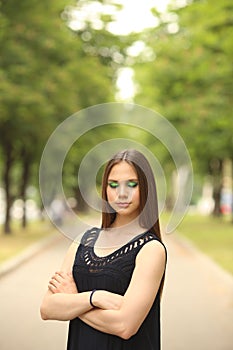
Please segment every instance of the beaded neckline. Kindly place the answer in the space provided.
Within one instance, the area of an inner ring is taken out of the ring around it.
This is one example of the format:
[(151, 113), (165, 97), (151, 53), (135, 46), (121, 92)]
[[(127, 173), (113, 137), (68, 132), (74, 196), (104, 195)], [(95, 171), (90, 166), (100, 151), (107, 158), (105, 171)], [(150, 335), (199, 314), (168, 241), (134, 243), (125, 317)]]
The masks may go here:
[(155, 238), (155, 235), (151, 233), (148, 231), (146, 231), (136, 236), (131, 240), (119, 248), (115, 250), (111, 253), (107, 255), (103, 256), (99, 256), (95, 253), (94, 248), (95, 243), (98, 237), (101, 230), (100, 228), (94, 227), (90, 232), (90, 234), (85, 243), (85, 246), (88, 246), (89, 249), (87, 249), (84, 255), (84, 259), (88, 265), (94, 260), (95, 261), (106, 263), (110, 262), (116, 259), (121, 257), (127, 253), (128, 253), (141, 246), (148, 241), (149, 241)]
[(98, 229), (95, 241), (93, 243), (93, 255), (94, 255), (98, 258), (103, 258), (111, 256), (111, 255), (117, 253), (120, 249), (124, 250), (124, 247), (126, 250), (126, 246), (130, 245), (130, 244), (139, 239), (140, 239), (141, 235), (142, 236), (149, 232), (148, 231), (142, 232), (144, 233), (139, 234), (133, 238), (132, 239), (121, 246), (113, 251), (113, 252), (104, 256), (97, 256), (99, 255), (95, 253), (95, 244), (97, 240), (102, 229)]

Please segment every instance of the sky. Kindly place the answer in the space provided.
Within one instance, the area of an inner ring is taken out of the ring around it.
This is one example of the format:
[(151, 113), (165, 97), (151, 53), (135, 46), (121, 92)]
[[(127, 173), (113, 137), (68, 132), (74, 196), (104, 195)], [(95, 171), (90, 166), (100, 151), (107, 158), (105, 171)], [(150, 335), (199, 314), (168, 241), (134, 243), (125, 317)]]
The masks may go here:
[[(164, 13), (166, 12), (167, 6), (172, 0), (114, 0), (113, 2), (123, 5), (123, 10), (116, 12), (114, 6), (110, 5), (104, 5), (99, 2), (94, 0), (90, 2), (84, 0), (80, 0), (79, 5), (83, 11), (72, 9), (72, 17), (73, 19), (69, 24), (73, 30), (82, 30), (85, 26), (85, 22), (87, 19), (92, 22), (93, 29), (102, 29), (103, 24), (99, 17), (100, 14), (113, 14), (114, 21), (109, 24), (107, 29), (115, 35), (126, 35), (132, 32), (141, 32), (143, 29), (155, 27), (159, 24), (155, 16), (152, 15), (151, 8), (156, 8), (159, 12)], [(128, 67), (120, 69), (117, 81), (117, 87), (118, 91), (115, 98), (119, 101), (132, 101), (137, 87), (134, 85), (134, 73), (132, 69)], [(131, 49), (132, 56), (136, 56), (143, 50), (145, 50), (145, 46), (143, 46), (143, 42), (137, 42)], [(186, 0), (176, 0), (178, 3)]]
[(111, 32), (117, 35), (126, 35), (132, 32), (139, 32), (148, 27), (154, 27), (158, 24), (156, 18), (151, 13), (150, 8), (155, 7), (160, 12), (165, 12), (167, 5), (171, 0), (114, 0), (114, 2), (123, 5), (123, 10), (116, 12), (115, 7), (109, 4), (108, 5), (104, 5), (97, 1), (86, 2), (85, 0), (79, 1), (79, 6), (83, 11), (72, 9), (72, 16), (73, 20), (68, 25), (74, 30), (79, 30), (83, 28), (86, 19), (90, 20), (95, 29), (101, 29), (102, 25), (102, 21), (98, 18), (98, 14), (114, 14), (115, 21), (109, 24), (108, 29)]
[[(154, 7), (160, 12), (165, 12), (168, 4), (170, 0), (143, 0), (139, 1), (131, 0), (117, 0), (124, 5), (124, 8), (119, 15), (116, 22), (110, 25), (109, 29), (115, 34), (128, 34), (133, 31), (135, 32), (139, 32), (148, 27), (154, 27), (158, 25), (156, 18), (151, 13), (150, 9)], [(118, 91), (115, 98), (119, 101), (127, 101), (131, 102), (135, 93), (137, 88), (134, 83), (133, 79), (135, 74), (131, 68), (122, 68), (118, 75), (117, 84), (116, 82)], [(132, 50), (132, 54), (139, 52), (144, 49), (142, 42), (136, 44)]]
[(118, 2), (124, 6), (123, 10), (119, 14), (116, 22), (110, 25), (109, 29), (115, 34), (127, 34), (133, 31), (137, 32), (141, 31), (147, 27), (155, 27), (158, 23), (155, 18), (151, 13), (150, 8), (154, 7), (160, 12), (164, 12), (170, 0), (118, 0)]

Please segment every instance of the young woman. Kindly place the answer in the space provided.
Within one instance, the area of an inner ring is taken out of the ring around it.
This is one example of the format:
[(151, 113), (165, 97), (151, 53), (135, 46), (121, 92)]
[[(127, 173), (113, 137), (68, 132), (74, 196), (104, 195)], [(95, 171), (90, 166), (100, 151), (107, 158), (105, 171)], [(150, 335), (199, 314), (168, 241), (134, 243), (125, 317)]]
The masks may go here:
[(48, 289), (41, 306), (41, 315), (43, 319), (70, 320), (67, 350), (160, 350), (160, 300), (164, 278), (166, 262), (166, 248), (161, 241), (156, 188), (153, 174), (150, 166), (143, 154), (135, 150), (125, 150), (114, 155), (105, 168), (102, 184), (102, 197), (103, 201), (102, 222), (101, 228), (93, 227), (84, 234), (80, 243), (74, 242), (69, 249), (61, 269), (51, 278)]

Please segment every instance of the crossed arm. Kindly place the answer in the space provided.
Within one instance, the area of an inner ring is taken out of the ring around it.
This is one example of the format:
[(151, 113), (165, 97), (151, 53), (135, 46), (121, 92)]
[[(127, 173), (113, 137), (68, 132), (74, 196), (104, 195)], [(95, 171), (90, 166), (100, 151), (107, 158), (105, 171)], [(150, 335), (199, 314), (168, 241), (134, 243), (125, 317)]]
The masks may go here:
[(93, 302), (96, 307), (92, 308), (89, 301), (90, 291), (81, 293), (78, 293), (71, 274), (71, 268), (74, 256), (73, 252), (75, 248), (71, 246), (62, 268), (62, 272), (57, 273), (51, 280), (49, 286), (49, 290), (45, 296), (41, 308), (41, 314), (43, 319), (50, 319), (67, 320), (78, 317), (84, 322), (94, 328), (103, 332), (116, 335), (126, 339), (130, 338), (137, 331), (147, 315), (155, 299), (165, 268), (166, 259), (164, 247), (158, 241), (151, 241), (146, 244), (137, 255), (135, 267), (130, 284), (124, 296), (119, 295), (105, 291), (96, 291), (93, 296)]

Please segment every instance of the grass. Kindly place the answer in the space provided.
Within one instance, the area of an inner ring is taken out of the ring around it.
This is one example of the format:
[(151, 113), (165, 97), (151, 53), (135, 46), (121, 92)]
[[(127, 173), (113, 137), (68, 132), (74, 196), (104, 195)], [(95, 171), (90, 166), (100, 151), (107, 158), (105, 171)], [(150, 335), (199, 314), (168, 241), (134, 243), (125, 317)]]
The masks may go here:
[(4, 234), (2, 228), (0, 228), (0, 264), (9, 259), (13, 257), (21, 252), (26, 248), (32, 244), (43, 238), (47, 237), (49, 235), (54, 232), (54, 228), (47, 222), (37, 221), (39, 222), (30, 222), (25, 230), (21, 228), (18, 222), (14, 222), (12, 226), (12, 234)]
[(229, 272), (233, 274), (233, 223), (222, 218), (216, 218), (212, 216), (190, 215), (186, 215), (185, 217), (177, 229), (179, 234), (184, 236), (190, 240), (202, 251), (208, 255), (225, 269)]
[[(14, 221), (12, 224), (12, 234), (4, 234), (3, 229), (0, 224), (0, 264), (13, 257), (20, 253), (32, 244), (38, 241), (43, 238), (47, 237), (58, 230), (49, 222), (51, 221), (37, 221), (29, 222), (27, 229), (22, 229), (19, 221)], [(86, 214), (78, 215), (86, 222), (90, 222), (91, 219), (94, 222), (99, 221), (99, 217), (95, 213), (90, 216), (90, 214)]]

